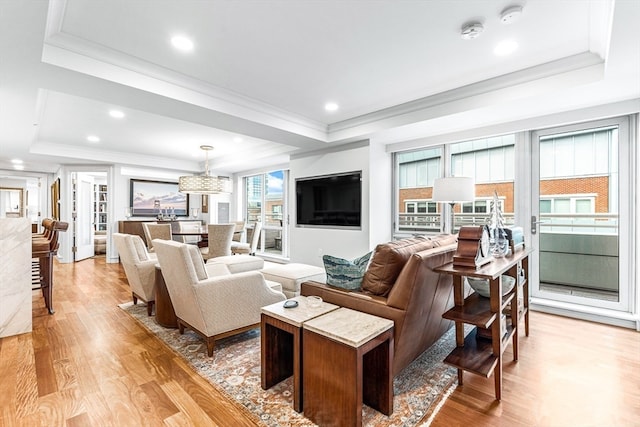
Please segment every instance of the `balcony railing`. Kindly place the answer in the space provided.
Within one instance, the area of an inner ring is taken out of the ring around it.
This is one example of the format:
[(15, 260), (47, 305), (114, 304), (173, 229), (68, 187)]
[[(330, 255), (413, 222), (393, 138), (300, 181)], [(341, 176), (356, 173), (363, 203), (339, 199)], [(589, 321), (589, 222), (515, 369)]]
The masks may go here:
[[(422, 232), (426, 233), (439, 232), (441, 229), (441, 218), (440, 214), (428, 213), (399, 213), (399, 232)], [(458, 230), (462, 226), (487, 224), (489, 220), (489, 214), (481, 213), (456, 213), (454, 216), (454, 230)], [(512, 225), (514, 218), (513, 214), (503, 214), (506, 225)]]
[[(539, 231), (540, 283), (549, 286), (562, 294), (573, 293), (577, 288), (581, 294), (593, 298), (604, 298), (617, 301), (619, 285), (618, 232), (619, 219), (617, 214), (541, 214)], [(398, 237), (406, 233), (436, 233), (440, 231), (440, 214), (413, 214), (401, 213)], [(486, 224), (489, 218), (489, 214), (477, 214), (455, 213), (455, 230), (464, 225), (477, 225)], [(504, 214), (506, 225), (513, 224), (514, 218), (513, 214)]]
[[(595, 213), (593, 214), (540, 214), (540, 233), (551, 232), (571, 232), (581, 234), (618, 234), (618, 214)], [(440, 214), (430, 213), (399, 213), (399, 232), (438, 232), (442, 229), (440, 222), (441, 218)], [(489, 213), (454, 213), (454, 229), (458, 230), (461, 226), (487, 224), (489, 220)], [(514, 216), (511, 212), (503, 214), (506, 225), (514, 225)]]
[(618, 235), (618, 214), (595, 213), (593, 214), (540, 214), (540, 233), (550, 232), (559, 233), (557, 232), (584, 234), (609, 234)]

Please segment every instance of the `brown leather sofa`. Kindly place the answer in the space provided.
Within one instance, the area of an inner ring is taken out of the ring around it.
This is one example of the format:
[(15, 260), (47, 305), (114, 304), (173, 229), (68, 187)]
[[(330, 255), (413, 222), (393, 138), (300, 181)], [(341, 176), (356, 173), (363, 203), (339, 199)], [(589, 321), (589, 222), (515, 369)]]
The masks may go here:
[(442, 314), (453, 306), (452, 276), (433, 272), (434, 268), (451, 261), (456, 248), (457, 236), (441, 235), (429, 238), (409, 238), (378, 245), (363, 279), (361, 291), (350, 291), (317, 282), (304, 282), (301, 286), (301, 295), (316, 295), (322, 297), (324, 301), (389, 319), (394, 321), (394, 344), (393, 375), (395, 376), (440, 338), (452, 325), (451, 321), (442, 318)]

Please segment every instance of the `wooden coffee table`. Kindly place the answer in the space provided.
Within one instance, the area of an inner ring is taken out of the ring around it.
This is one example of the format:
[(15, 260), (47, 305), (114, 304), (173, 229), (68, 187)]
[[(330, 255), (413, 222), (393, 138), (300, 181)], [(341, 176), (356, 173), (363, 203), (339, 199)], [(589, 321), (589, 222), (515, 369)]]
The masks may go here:
[(304, 322), (339, 308), (335, 305), (323, 302), (317, 307), (311, 307), (306, 297), (298, 296), (290, 299), (298, 301), (299, 305), (294, 308), (283, 308), (283, 302), (274, 303), (268, 306), (262, 307), (261, 322), (261, 386), (265, 390), (293, 375), (293, 408), (299, 413), (302, 409), (302, 326)]
[(394, 339), (393, 334), (393, 321), (346, 308), (340, 308), (327, 314), (308, 321), (303, 324), (303, 378), (304, 386), (303, 401), (304, 415), (318, 425), (362, 426), (362, 406), (363, 402), (386, 415), (393, 413), (393, 381), (392, 366)]

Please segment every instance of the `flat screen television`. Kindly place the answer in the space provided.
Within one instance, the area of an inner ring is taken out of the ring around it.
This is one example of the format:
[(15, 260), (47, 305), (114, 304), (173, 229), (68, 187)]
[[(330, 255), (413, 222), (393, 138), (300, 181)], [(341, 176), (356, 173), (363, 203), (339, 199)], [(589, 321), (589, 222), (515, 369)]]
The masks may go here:
[(309, 177), (296, 179), (296, 227), (349, 228), (357, 229), (361, 228), (362, 172), (357, 171), (320, 176)]

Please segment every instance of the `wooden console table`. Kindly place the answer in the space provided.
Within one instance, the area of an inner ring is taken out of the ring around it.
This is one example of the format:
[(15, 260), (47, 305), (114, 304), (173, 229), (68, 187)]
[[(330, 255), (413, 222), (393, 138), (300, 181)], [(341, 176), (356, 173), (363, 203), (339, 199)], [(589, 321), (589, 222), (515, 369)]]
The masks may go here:
[[(143, 223), (161, 223), (170, 224), (172, 228), (172, 234), (180, 234), (185, 235), (185, 232), (180, 232), (179, 225), (180, 220), (170, 221), (163, 221), (152, 219), (146, 220), (125, 220), (118, 221), (118, 232), (126, 234), (139, 235), (147, 245), (146, 238), (143, 228)], [(192, 221), (196, 221), (201, 222), (200, 220), (189, 220)], [(192, 233), (188, 235), (194, 235)], [(187, 221), (186, 219), (183, 221)]]
[[(501, 399), (502, 385), (503, 353), (511, 337), (513, 344), (514, 361), (518, 359), (518, 334), (520, 321), (524, 318), (525, 334), (529, 336), (529, 293), (528, 282), (529, 272), (528, 257), (533, 251), (529, 248), (524, 248), (504, 258), (498, 258), (478, 269), (459, 267), (449, 263), (435, 269), (438, 272), (453, 275), (454, 297), (454, 307), (443, 314), (443, 318), (455, 321), (457, 347), (445, 358), (444, 362), (457, 368), (459, 385), (463, 385), (463, 370), (488, 378), (493, 373), (494, 377), (496, 401)], [(490, 297), (486, 298), (474, 293), (464, 299), (464, 276), (490, 280)], [(504, 273), (516, 278), (516, 286), (503, 296), (501, 277)], [(477, 327), (491, 329), (491, 339), (477, 338)], [(501, 314), (507, 310), (511, 312), (505, 329), (501, 321)], [(464, 331), (464, 323), (476, 326), (465, 338)], [(519, 307), (518, 298), (519, 286), (522, 292), (522, 306)]]

